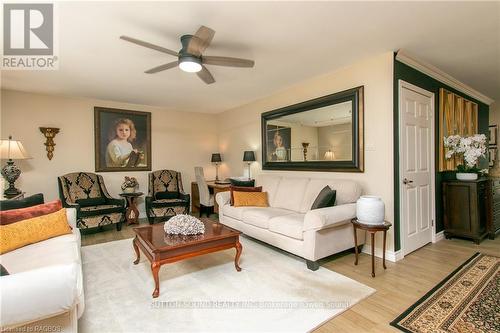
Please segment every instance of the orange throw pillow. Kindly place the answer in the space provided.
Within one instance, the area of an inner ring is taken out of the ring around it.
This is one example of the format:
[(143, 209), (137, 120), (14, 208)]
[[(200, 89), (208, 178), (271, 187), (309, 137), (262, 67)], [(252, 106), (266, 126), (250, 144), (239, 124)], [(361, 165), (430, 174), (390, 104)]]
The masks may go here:
[(230, 188), (230, 194), (231, 192), (230, 201), (230, 205), (233, 206), (234, 204), (234, 194), (232, 194), (236, 191), (241, 192), (262, 192), (262, 186), (257, 187), (253, 187), (235, 186), (231, 185)]
[(64, 208), (56, 212), (6, 225), (0, 225), (0, 255), (30, 244), (36, 243), (51, 238), (72, 233), (71, 229), (67, 221), (66, 212)]
[(261, 207), (268, 207), (268, 199), (267, 192), (245, 192), (233, 191), (234, 201), (234, 207), (248, 206)]
[(50, 202), (25, 208), (14, 209), (12, 210), (0, 211), (0, 225), (5, 225), (24, 220), (56, 212), (62, 209), (62, 204), (60, 200), (56, 200), (51, 202)]

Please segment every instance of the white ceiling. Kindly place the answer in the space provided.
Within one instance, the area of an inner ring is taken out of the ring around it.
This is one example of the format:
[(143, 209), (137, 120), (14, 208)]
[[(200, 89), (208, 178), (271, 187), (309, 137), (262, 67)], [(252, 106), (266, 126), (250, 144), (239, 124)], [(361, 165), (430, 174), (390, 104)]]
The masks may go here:
[[(58, 5), (60, 58), (60, 69), (56, 71), (2, 71), (2, 88), (72, 96), (78, 96), (158, 106), (183, 111), (220, 112), (258, 99), (308, 78), (329, 72), (375, 54), (403, 48), (422, 60), (437, 67), (492, 98), (500, 100), (500, 2), (349, 2), (87, 2), (65, 2)], [(152, 75), (144, 74), (144, 70), (172, 61), (173, 57), (120, 40), (119, 35), (128, 35), (175, 50), (180, 48), (179, 36), (193, 32), (202, 24), (216, 30), (215, 38), (205, 54), (248, 58), (256, 61), (255, 69), (248, 69), (207, 66), (217, 81), (213, 85), (205, 85), (196, 75), (183, 72), (176, 68)]]
[(303, 126), (318, 127), (325, 127), (333, 125), (352, 123), (352, 102), (349, 101), (341, 103), (335, 104), (302, 112), (296, 113), (278, 118), (279, 122), (297, 123)]

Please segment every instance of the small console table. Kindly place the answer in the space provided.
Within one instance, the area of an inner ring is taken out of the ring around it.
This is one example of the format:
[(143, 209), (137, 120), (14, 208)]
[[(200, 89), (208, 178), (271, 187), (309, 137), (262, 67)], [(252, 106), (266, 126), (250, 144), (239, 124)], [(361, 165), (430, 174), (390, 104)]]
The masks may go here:
[(358, 263), (358, 252), (357, 233), (357, 229), (365, 230), (370, 233), (371, 237), (371, 244), (372, 274), (371, 272), (372, 277), (375, 277), (374, 260), (375, 238), (375, 234), (379, 231), (383, 231), (383, 268), (386, 269), (385, 260), (386, 239), (386, 235), (387, 231), (392, 225), (392, 224), (384, 220), (383, 224), (367, 224), (360, 222), (355, 218), (351, 220), (353, 226), (354, 232), (355, 254), (355, 265), (359, 264)]
[(127, 200), (127, 206), (126, 213), (125, 218), (126, 216), (127, 225), (135, 224), (139, 224), (138, 220), (139, 214), (139, 212), (137, 208), (137, 198), (143, 195), (143, 192), (134, 192), (130, 193), (120, 193), (119, 195)]

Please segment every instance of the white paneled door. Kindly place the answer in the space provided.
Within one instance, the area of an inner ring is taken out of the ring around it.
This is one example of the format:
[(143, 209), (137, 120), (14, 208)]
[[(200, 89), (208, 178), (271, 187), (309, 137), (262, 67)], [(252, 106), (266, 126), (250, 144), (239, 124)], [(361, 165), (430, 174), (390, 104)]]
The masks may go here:
[(432, 241), (433, 233), (434, 203), (434, 94), (400, 80), (399, 100), (400, 130), (400, 210), (401, 236), (403, 255), (410, 253)]

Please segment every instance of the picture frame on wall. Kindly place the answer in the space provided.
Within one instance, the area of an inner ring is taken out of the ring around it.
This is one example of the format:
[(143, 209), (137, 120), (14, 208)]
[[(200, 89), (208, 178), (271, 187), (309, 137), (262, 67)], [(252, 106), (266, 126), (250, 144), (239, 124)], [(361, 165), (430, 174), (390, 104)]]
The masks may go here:
[(95, 161), (95, 172), (143, 171), (151, 171), (151, 113), (138, 111), (126, 110), (102, 107), (94, 107)]
[(490, 125), (489, 128), (489, 145), (493, 145), (495, 146), (497, 145), (498, 137), (497, 139), (498, 133), (498, 125)]
[(497, 157), (497, 148), (496, 146), (494, 147), (489, 147), (489, 166), (490, 168), (494, 166), (495, 161)]

